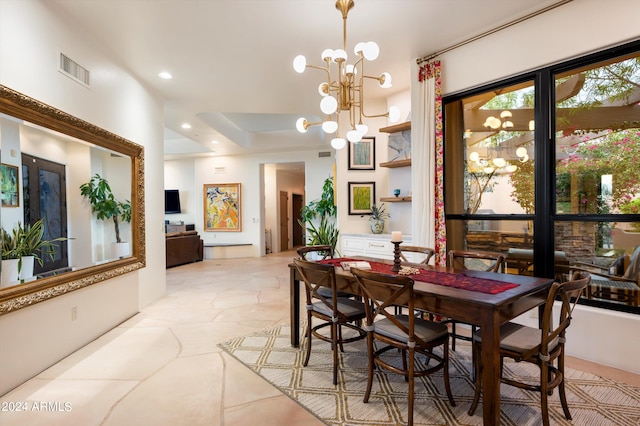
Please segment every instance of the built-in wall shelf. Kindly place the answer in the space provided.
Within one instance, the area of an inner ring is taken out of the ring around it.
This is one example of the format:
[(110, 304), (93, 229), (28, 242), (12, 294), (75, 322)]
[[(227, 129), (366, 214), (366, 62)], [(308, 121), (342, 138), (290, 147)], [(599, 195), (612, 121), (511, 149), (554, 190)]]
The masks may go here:
[(397, 197), (382, 197), (380, 198), (381, 202), (391, 202), (389, 203), (398, 202), (411, 202), (413, 197), (409, 196), (399, 196)]
[(411, 121), (407, 121), (407, 122), (385, 127), (379, 129), (380, 132), (389, 133), (393, 133), (408, 130), (412, 129), (411, 128)]
[(407, 158), (409, 159), (396, 160), (387, 162), (380, 163), (380, 167), (392, 168), (405, 167), (411, 166), (411, 158)]

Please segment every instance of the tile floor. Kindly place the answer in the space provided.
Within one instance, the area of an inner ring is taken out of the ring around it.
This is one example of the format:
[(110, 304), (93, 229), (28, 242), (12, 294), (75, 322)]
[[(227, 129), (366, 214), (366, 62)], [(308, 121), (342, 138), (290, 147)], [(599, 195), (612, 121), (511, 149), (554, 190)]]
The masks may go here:
[[(294, 252), (283, 252), (260, 258), (208, 260), (167, 270), (167, 296), (144, 309), (140, 313), (0, 398), (0, 403), (28, 402), (28, 412), (8, 412), (0, 410), (0, 422), (3, 426), (16, 425), (186, 425), (229, 426), (253, 424), (267, 425), (322, 425), (320, 421), (217, 347), (218, 342), (278, 324), (289, 322), (289, 277), (287, 265), (294, 256)], [(569, 366), (640, 386), (640, 376), (576, 359), (569, 358)], [(36, 411), (35, 401), (46, 401), (54, 404)]]

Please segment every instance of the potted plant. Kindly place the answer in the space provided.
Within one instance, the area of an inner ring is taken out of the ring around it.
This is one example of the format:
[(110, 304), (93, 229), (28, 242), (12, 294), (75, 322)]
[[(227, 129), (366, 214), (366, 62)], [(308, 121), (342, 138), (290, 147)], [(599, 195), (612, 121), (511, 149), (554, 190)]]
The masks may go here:
[(45, 229), (44, 224), (44, 218), (41, 218), (32, 225), (28, 223), (25, 227), (19, 221), (10, 234), (3, 228), (1, 229), (2, 239), (2, 256), (3, 264), (2, 273), (3, 277), (2, 282), (13, 282), (26, 279), (31, 278), (33, 274), (33, 262), (36, 261), (42, 266), (44, 262), (42, 257), (49, 255), (53, 261), (56, 248), (56, 242), (65, 241), (69, 238), (63, 237), (56, 238), (52, 240), (44, 240)]
[(329, 177), (323, 182), (323, 191), (320, 199), (312, 201), (302, 208), (301, 213), (302, 218), (297, 221), (306, 230), (307, 245), (331, 245), (336, 251), (339, 231), (335, 223), (337, 209), (334, 201), (333, 178)]
[(385, 223), (386, 219), (390, 218), (390, 214), (386, 211), (384, 203), (381, 203), (380, 208), (374, 204), (371, 206), (370, 213), (370, 223), (371, 229), (373, 234), (379, 234), (384, 231)]
[(128, 254), (128, 243), (122, 241), (120, 235), (120, 229), (119, 225), (121, 220), (125, 222), (131, 222), (131, 204), (129, 200), (121, 201), (116, 200), (109, 184), (107, 180), (96, 173), (90, 181), (80, 185), (80, 190), (83, 197), (87, 198), (91, 205), (92, 211), (99, 220), (112, 220), (114, 224), (116, 241), (114, 247), (115, 257), (121, 257)]

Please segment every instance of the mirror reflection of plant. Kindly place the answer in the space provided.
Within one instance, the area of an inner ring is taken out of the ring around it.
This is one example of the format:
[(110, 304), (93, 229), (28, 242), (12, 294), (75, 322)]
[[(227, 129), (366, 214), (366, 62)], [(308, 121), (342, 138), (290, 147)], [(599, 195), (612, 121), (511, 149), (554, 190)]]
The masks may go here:
[(306, 230), (307, 245), (331, 245), (336, 250), (339, 232), (335, 222), (337, 212), (337, 208), (334, 202), (334, 190), (333, 177), (328, 177), (323, 184), (323, 190), (320, 199), (314, 200), (310, 202), (301, 209), (301, 218), (297, 222)]
[(18, 271), (22, 270), (22, 258), (26, 256), (32, 256), (42, 267), (44, 262), (43, 257), (48, 255), (54, 261), (55, 255), (58, 245), (54, 243), (68, 240), (70, 238), (64, 237), (60, 237), (50, 240), (44, 240), (45, 227), (44, 224), (44, 218), (41, 218), (32, 225), (28, 224), (24, 227), (20, 221), (12, 230), (10, 234), (3, 228), (1, 229), (2, 237), (2, 259), (18, 259)]
[(119, 224), (119, 219), (127, 222), (131, 222), (132, 215), (131, 208), (131, 204), (129, 200), (122, 202), (116, 200), (108, 181), (96, 173), (89, 182), (80, 185), (81, 195), (89, 200), (92, 208), (92, 212), (96, 213), (97, 219), (102, 220), (112, 219), (114, 224), (116, 240), (117, 243), (121, 243)]

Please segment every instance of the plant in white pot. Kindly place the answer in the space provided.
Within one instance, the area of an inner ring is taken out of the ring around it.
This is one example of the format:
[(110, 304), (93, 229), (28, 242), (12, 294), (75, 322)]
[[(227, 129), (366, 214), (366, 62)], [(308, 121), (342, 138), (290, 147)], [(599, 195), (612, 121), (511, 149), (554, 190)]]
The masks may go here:
[(108, 181), (96, 173), (90, 181), (80, 185), (81, 195), (87, 199), (91, 205), (92, 211), (99, 220), (112, 220), (114, 225), (116, 241), (114, 248), (114, 255), (117, 257), (122, 257), (127, 255), (129, 251), (129, 243), (121, 241), (120, 232), (120, 221), (131, 222), (131, 204), (129, 200), (121, 201), (116, 200)]
[(374, 203), (371, 207), (370, 212), (370, 224), (372, 233), (376, 234), (380, 234), (384, 231), (385, 223), (386, 219), (390, 218), (390, 214), (386, 211), (384, 203), (381, 203), (380, 207), (377, 207)]
[(66, 241), (69, 238), (61, 237), (50, 240), (44, 239), (45, 229), (43, 217), (32, 225), (28, 223), (25, 227), (20, 222), (12, 229), (11, 233), (7, 232), (4, 228), (1, 229), (2, 239), (2, 258), (3, 262), (2, 273), (2, 283), (15, 282), (22, 280), (29, 280), (33, 275), (33, 269), (34, 261), (37, 261), (41, 266), (44, 264), (43, 257), (47, 255), (54, 259), (57, 246), (56, 242)]

